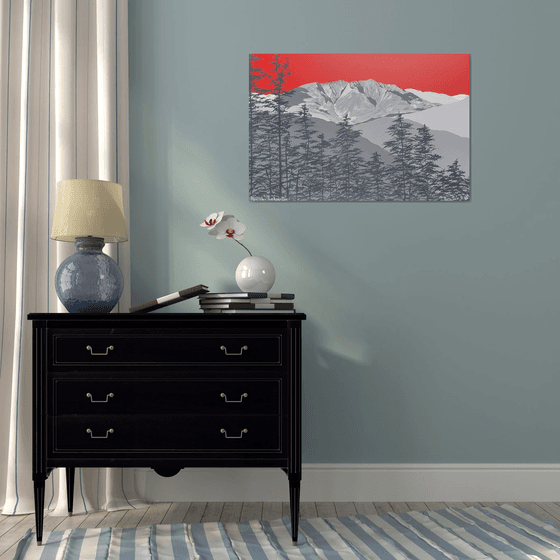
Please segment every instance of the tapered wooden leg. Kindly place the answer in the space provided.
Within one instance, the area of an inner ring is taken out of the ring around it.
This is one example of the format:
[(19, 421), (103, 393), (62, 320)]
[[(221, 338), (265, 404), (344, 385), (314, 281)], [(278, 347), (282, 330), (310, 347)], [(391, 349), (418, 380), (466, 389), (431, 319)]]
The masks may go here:
[(75, 471), (75, 467), (66, 467), (66, 480), (67, 494), (68, 512), (70, 515), (73, 511), (73, 503), (74, 487)]
[(36, 529), (36, 533), (37, 543), (42, 543), (43, 525), (44, 502), (45, 488), (45, 478), (41, 478), (34, 481), (34, 493), (35, 511)]
[(298, 537), (299, 514), (300, 496), (300, 479), (289, 479), (290, 495), (290, 508), (291, 518), (292, 540), (293, 544), (296, 545)]

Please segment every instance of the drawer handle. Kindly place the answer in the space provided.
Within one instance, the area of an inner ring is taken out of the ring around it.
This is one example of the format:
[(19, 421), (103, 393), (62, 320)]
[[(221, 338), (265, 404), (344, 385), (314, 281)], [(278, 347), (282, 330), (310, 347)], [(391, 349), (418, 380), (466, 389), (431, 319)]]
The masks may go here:
[(231, 400), (227, 400), (227, 397), (225, 393), (221, 393), (220, 397), (224, 398), (226, 403), (238, 403), (242, 402), (243, 398), (245, 397), (245, 398), (249, 396), (247, 395), (249, 394), (245, 393), (241, 395), (241, 399), (236, 401)]
[(94, 401), (91, 393), (87, 392), (86, 397), (89, 397), (91, 402), (94, 403), (107, 403), (109, 397), (114, 397), (114, 393), (110, 393), (107, 395), (105, 400), (100, 400)]
[(238, 353), (228, 352), (226, 347), (222, 345), (220, 348), (221, 350), (225, 351), (225, 354), (228, 355), (242, 355), (243, 350), (248, 350), (248, 346), (244, 345), (246, 346), (241, 347), (241, 351)]
[(104, 353), (94, 353), (92, 348), (89, 344), (87, 347), (86, 345), (86, 349), (90, 351), (91, 355), (108, 355), (109, 350), (114, 350), (114, 346), (109, 346)]
[(93, 436), (92, 434), (92, 430), (88, 428), (85, 432), (89, 433), (91, 438), (94, 439), (107, 439), (110, 433), (114, 433), (114, 431), (112, 428), (108, 430), (107, 431), (105, 436)]
[(228, 439), (238, 439), (242, 438), (244, 433), (248, 433), (248, 431), (247, 429), (243, 429), (240, 436), (228, 436), (226, 430), (222, 428), (220, 431), (220, 432), (225, 434), (225, 438)]

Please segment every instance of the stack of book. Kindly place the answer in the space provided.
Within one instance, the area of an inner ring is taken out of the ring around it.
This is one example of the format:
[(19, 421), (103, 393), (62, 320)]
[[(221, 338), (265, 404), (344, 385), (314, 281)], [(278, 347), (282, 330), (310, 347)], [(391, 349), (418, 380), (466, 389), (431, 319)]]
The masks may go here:
[(279, 293), (253, 292), (243, 292), (213, 293), (209, 292), (199, 296), (200, 307), (204, 313), (223, 313), (227, 314), (260, 313), (295, 313), (294, 304), (295, 294)]

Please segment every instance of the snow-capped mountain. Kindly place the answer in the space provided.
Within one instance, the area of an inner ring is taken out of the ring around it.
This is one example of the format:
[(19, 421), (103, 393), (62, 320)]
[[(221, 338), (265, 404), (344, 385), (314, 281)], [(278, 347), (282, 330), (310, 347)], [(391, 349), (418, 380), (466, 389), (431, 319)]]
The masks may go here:
[[(387, 117), (393, 117), (400, 113), (407, 119), (426, 125), (433, 130), (446, 131), (467, 139), (470, 134), (470, 95), (451, 96), (435, 92), (428, 92), (412, 89), (403, 90), (395, 85), (381, 83), (371, 80), (348, 82), (340, 80), (334, 82), (306, 84), (293, 89), (287, 97), (288, 112), (298, 114), (305, 104), (311, 117), (329, 122), (340, 123), (347, 114), (352, 125), (366, 123)], [(258, 110), (272, 112), (276, 110), (273, 102), (275, 95), (253, 93), (251, 96)]]
[(469, 96), (464, 94), (459, 94), (454, 96), (450, 96), (445, 94), (433, 92), (427, 92), (414, 89), (408, 87), (405, 91), (409, 92), (426, 101), (440, 105), (444, 105), (464, 100), (469, 98)]
[(293, 89), (288, 99), (289, 107), (288, 112), (298, 113), (305, 103), (311, 116), (334, 122), (341, 122), (345, 116), (349, 116), (351, 125), (382, 117), (394, 115), (398, 113), (412, 113), (425, 110), (439, 105), (439, 103), (423, 99), (412, 92), (403, 90), (396, 85), (379, 83), (371, 79), (369, 80), (348, 82), (340, 80), (321, 84), (316, 82), (303, 85)]

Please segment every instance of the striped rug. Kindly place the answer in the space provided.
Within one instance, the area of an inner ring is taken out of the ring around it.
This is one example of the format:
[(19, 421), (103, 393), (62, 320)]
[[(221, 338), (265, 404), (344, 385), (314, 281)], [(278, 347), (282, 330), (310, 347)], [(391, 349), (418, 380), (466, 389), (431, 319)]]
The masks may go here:
[(19, 560), (179, 560), (192, 559), (209, 560), (322, 559), (350, 560), (359, 559), (392, 560), (480, 560), (484, 559), (507, 560), (560, 560), (560, 531), (558, 527), (521, 508), (506, 505), (499, 507), (474, 507), (423, 512), (389, 513), (378, 515), (354, 515), (345, 517), (304, 519), (300, 520), (300, 532), (297, 546), (292, 545), (289, 516), (273, 521), (250, 521), (239, 523), (206, 523), (159, 525), (127, 529), (76, 529), (45, 534), (43, 547), (36, 546), (33, 532), (29, 531), (19, 544), (14, 559)]

